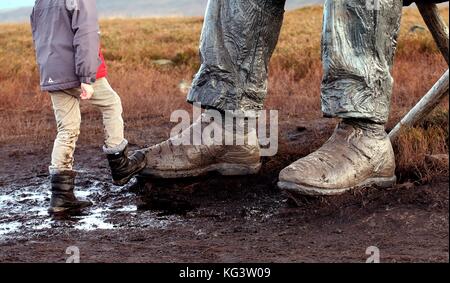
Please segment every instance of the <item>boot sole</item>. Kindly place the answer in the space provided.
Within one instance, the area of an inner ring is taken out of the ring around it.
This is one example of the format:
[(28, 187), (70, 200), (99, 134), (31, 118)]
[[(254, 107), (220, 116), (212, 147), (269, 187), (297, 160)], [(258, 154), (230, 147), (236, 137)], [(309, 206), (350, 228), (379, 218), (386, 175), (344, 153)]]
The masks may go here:
[(295, 183), (289, 182), (278, 182), (278, 186), (279, 188), (288, 192), (304, 195), (315, 196), (327, 196), (340, 195), (352, 190), (356, 190), (371, 187), (379, 188), (381, 189), (393, 187), (396, 183), (397, 179), (395, 175), (392, 177), (382, 177), (372, 178), (368, 179), (361, 183), (355, 186), (347, 188), (341, 189), (327, 189), (301, 185)]
[(196, 177), (209, 174), (209, 173), (216, 172), (224, 176), (237, 176), (252, 175), (257, 174), (260, 170), (262, 165), (261, 163), (250, 165), (219, 163), (221, 164), (214, 164), (203, 168), (190, 170), (170, 171), (155, 170), (147, 169), (140, 173), (140, 177), (167, 179), (185, 178), (192, 177)]
[(84, 209), (91, 207), (94, 204), (90, 203), (83, 206), (77, 207), (73, 207), (69, 208), (65, 207), (52, 207), (47, 210), (50, 215), (59, 214), (63, 214), (73, 212), (78, 212)]
[(113, 184), (117, 186), (123, 186), (129, 183), (131, 179), (146, 167), (146, 162), (143, 162), (143, 164), (129, 175), (129, 176), (124, 178), (120, 180), (113, 180)]

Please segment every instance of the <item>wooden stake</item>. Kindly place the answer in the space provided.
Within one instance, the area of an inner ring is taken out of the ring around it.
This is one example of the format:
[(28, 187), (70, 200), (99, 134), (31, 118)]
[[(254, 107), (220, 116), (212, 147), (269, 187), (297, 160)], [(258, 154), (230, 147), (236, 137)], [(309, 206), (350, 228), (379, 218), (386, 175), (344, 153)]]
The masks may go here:
[(389, 134), (391, 141), (395, 140), (399, 134), (402, 128), (406, 126), (409, 127), (413, 126), (431, 112), (439, 103), (445, 95), (448, 95), (449, 87), (449, 69), (446, 72), (427, 94), (422, 98), (419, 102), (395, 127)]
[(436, 4), (422, 3), (423, 4), (418, 3), (417, 5), (420, 12), (433, 37), (445, 59), (448, 65), (449, 63), (449, 30), (446, 24), (440, 15), (438, 6)]

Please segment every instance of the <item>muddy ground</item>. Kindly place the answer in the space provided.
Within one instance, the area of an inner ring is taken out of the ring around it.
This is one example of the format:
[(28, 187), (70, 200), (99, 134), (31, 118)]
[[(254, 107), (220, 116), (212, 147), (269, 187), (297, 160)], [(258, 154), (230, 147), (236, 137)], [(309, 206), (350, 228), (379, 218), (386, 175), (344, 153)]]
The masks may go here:
[[(278, 171), (320, 145), (333, 130), (333, 121), (321, 119), (314, 121), (293, 121), (282, 124), (280, 152), (276, 157), (265, 158), (261, 174), (249, 177), (229, 178), (212, 175), (194, 179), (161, 181), (136, 180), (124, 188), (109, 185), (108, 166), (97, 146), (80, 143), (76, 153), (79, 194), (94, 201), (96, 205), (82, 215), (57, 219), (47, 216), (46, 207), (49, 200), (47, 168), (52, 145), (20, 147), (13, 144), (0, 146), (0, 262), (65, 262), (69, 256), (65, 252), (69, 246), (79, 247), (81, 262), (366, 262), (366, 250), (370, 245), (380, 248), (381, 262), (449, 262), (449, 228), (448, 224), (449, 200), (448, 176), (437, 177), (428, 185), (417, 185), (407, 182), (386, 190), (366, 189), (341, 196), (324, 198), (299, 197), (295, 203), (279, 192), (276, 186)], [(167, 125), (141, 134), (152, 138), (147, 142), (154, 143), (162, 140), (170, 127)]]

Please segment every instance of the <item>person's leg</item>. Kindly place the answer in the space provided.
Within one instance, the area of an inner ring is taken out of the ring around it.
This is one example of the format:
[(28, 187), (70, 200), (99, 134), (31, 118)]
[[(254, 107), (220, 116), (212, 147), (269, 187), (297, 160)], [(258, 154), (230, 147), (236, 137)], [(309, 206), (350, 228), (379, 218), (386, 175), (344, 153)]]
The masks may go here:
[(51, 174), (63, 171), (72, 171), (74, 160), (74, 154), (77, 140), (80, 133), (81, 116), (80, 109), (79, 99), (65, 92), (56, 92), (50, 93), (56, 121), (57, 125), (57, 136), (54, 142), (51, 164), (49, 168)]
[(79, 99), (71, 94), (75, 94), (76, 90), (69, 90), (65, 91), (50, 93), (53, 106), (55, 117), (57, 124), (57, 136), (54, 143), (51, 165), (49, 169), (51, 177), (52, 195), (49, 213), (56, 213), (74, 209), (81, 209), (92, 204), (87, 201), (80, 201), (75, 198), (74, 193), (74, 183), (76, 174), (73, 170), (74, 154), (76, 144), (80, 131), (81, 115), (79, 105)]
[(395, 161), (391, 143), (385, 131), (384, 124), (388, 121), (393, 82), (391, 73), (401, 19), (402, 0), (380, 0), (373, 5), (364, 0), (326, 0), (324, 14), (322, 58), (324, 69), (324, 76), (322, 86), (322, 109), (325, 116), (343, 118), (332, 138), (319, 150), (289, 166), (280, 173), (280, 188), (305, 194), (320, 195), (339, 194), (348, 190), (366, 186), (375, 186), (386, 187), (395, 184)]
[[(283, 19), (285, 0), (210, 0), (208, 5), (200, 43), (201, 67), (194, 79), (191, 90), (187, 98), (188, 102), (201, 104), (203, 108), (210, 109), (188, 129), (179, 135), (146, 150), (147, 166), (140, 175), (159, 178), (174, 178), (195, 176), (214, 171), (224, 175), (243, 175), (257, 173), (261, 167), (260, 158), (260, 149), (258, 143), (249, 143), (250, 140), (257, 141), (254, 123), (254, 112), (262, 109), (267, 90), (268, 64), (277, 43)], [(183, 140), (191, 140), (193, 134), (203, 137), (201, 130), (206, 126), (220, 128), (223, 134), (221, 144), (209, 144), (202, 139), (200, 144), (184, 144)], [(245, 131), (238, 125), (233, 126), (216, 121), (224, 118), (229, 111), (237, 111), (248, 120), (244, 123)], [(244, 134), (241, 138), (245, 141), (243, 145), (237, 145), (235, 134), (241, 130)], [(219, 117), (211, 123), (210, 116), (217, 114), (210, 110), (220, 110)], [(235, 145), (224, 145), (227, 138), (233, 141)]]
[(145, 167), (145, 157), (143, 153), (137, 152), (128, 157), (127, 148), (128, 142), (124, 137), (124, 122), (122, 116), (123, 110), (121, 100), (117, 93), (111, 87), (106, 78), (101, 78), (94, 83), (94, 95), (88, 102), (99, 108), (102, 114), (105, 134), (105, 140), (103, 149), (108, 159), (111, 169), (113, 180), (116, 185), (125, 185), (137, 173)]

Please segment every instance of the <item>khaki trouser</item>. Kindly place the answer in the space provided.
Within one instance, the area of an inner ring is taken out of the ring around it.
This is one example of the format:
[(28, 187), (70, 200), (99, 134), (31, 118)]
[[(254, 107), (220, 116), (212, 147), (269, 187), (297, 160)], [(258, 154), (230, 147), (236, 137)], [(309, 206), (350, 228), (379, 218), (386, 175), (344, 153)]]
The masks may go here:
[[(53, 148), (51, 165), (49, 168), (51, 174), (63, 171), (72, 170), (74, 158), (74, 153), (80, 130), (81, 119), (80, 104), (80, 96), (81, 90), (78, 88), (50, 93), (57, 124), (57, 135)], [(122, 148), (126, 141), (124, 138), (124, 124), (122, 116), (122, 106), (120, 98), (116, 92), (110, 86), (106, 78), (101, 78), (93, 86), (95, 92), (92, 98), (86, 101), (99, 108), (103, 116), (103, 122), (105, 133), (105, 149)]]

